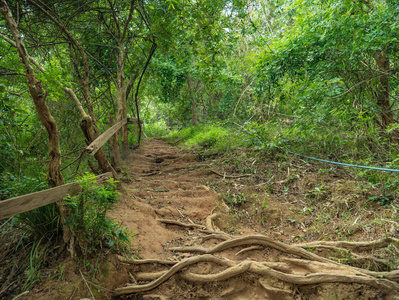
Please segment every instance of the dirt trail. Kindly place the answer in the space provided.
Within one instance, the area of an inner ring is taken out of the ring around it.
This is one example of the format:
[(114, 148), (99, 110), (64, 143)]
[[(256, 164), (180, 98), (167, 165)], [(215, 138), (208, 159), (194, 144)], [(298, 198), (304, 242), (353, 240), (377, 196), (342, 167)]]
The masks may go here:
[[(309, 299), (315, 300), (334, 299), (399, 299), (399, 271), (386, 272), (388, 259), (392, 256), (388, 249), (399, 242), (399, 233), (387, 239), (382, 222), (373, 223), (353, 232), (348, 231), (344, 239), (364, 242), (340, 242), (336, 231), (339, 227), (332, 227), (331, 223), (345, 225), (344, 220), (352, 227), (362, 217), (365, 223), (371, 210), (355, 204), (365, 201), (356, 191), (354, 183), (337, 174), (327, 175), (319, 174), (298, 162), (282, 160), (290, 166), (296, 166), (298, 176), (293, 180), (288, 167), (288, 175), (281, 171), (280, 161), (268, 153), (262, 153), (257, 166), (251, 154), (247, 160), (238, 160), (245, 152), (234, 152), (230, 157), (235, 161), (228, 163), (228, 156), (205, 160), (209, 155), (188, 153), (159, 139), (144, 140), (140, 147), (129, 154), (125, 161), (126, 174), (122, 176), (124, 191), (116, 208), (109, 214), (133, 234), (130, 257), (120, 258), (110, 251), (105, 255), (100, 255), (97, 262), (90, 262), (85, 271), (83, 263), (64, 254), (47, 270), (43, 270), (43, 276), (52, 276), (57, 279), (44, 281), (20, 299), (80, 299), (84, 298), (107, 299), (278, 299), (288, 300)], [(308, 192), (321, 184), (335, 188), (320, 195)], [(386, 215), (391, 211), (387, 208), (374, 206), (375, 214)], [(166, 224), (165, 219), (182, 222), (180, 225)], [(320, 222), (317, 218), (321, 212), (323, 217)], [(346, 206), (339, 205), (345, 199)], [(334, 207), (338, 213), (331, 214)], [(370, 240), (382, 239), (376, 243)], [(213, 189), (221, 193), (220, 197)]]
[[(131, 264), (124, 270), (108, 277), (114, 276), (119, 279), (109, 283), (108, 288), (116, 289), (116, 293), (123, 292), (123, 283), (140, 289), (127, 296), (120, 296), (129, 299), (384, 299), (384, 295), (378, 290), (386, 287), (378, 282), (378, 274), (364, 273), (370, 283), (363, 285), (365, 279), (359, 275), (359, 269), (353, 269), (307, 251), (300, 246), (289, 246), (275, 241), (275, 233), (269, 230), (260, 235), (246, 223), (236, 228), (231, 228), (235, 223), (227, 207), (214, 191), (204, 184), (220, 178), (209, 170), (209, 162), (198, 162), (195, 154), (182, 152), (179, 148), (168, 145), (160, 139), (147, 140), (126, 159), (130, 183), (124, 184), (126, 191), (121, 197), (121, 202), (112, 213), (112, 217), (116, 219), (131, 232), (136, 234), (133, 238), (132, 247), (141, 259), (157, 259), (185, 263), (199, 258), (195, 253), (215, 253), (213, 252), (202, 252), (224, 242), (232, 244), (215, 251), (216, 255), (207, 256), (203, 254), (204, 261), (191, 265), (176, 276), (171, 276), (163, 283), (154, 288), (144, 289), (137, 285), (151, 284), (172, 267), (162, 263)], [(171, 219), (187, 224), (206, 225), (209, 230), (209, 218), (216, 210), (219, 214), (216, 223), (224, 231), (233, 231), (236, 236), (193, 228), (166, 224), (159, 219)], [(252, 238), (248, 243), (241, 240), (252, 234)], [(197, 247), (196, 250), (186, 250), (188, 246)], [(393, 289), (399, 291), (399, 287), (392, 283)], [(302, 282), (299, 287), (292, 282)], [(336, 248), (341, 252), (347, 250)], [(237, 181), (239, 176), (233, 176)]]
[(175, 245), (186, 239), (185, 232), (173, 225), (166, 225), (158, 221), (158, 219), (169, 219), (178, 220), (187, 223), (193, 222), (199, 224), (204, 222), (206, 217), (210, 215), (215, 207), (218, 199), (216, 193), (201, 183), (201, 177), (210, 172), (201, 168), (201, 164), (195, 161), (195, 155), (190, 153), (184, 153), (177, 147), (172, 147), (159, 139), (144, 140), (140, 148), (130, 154), (126, 161), (126, 165), (130, 174), (131, 182), (124, 185), (126, 192), (121, 198), (121, 202), (112, 214), (119, 222), (131, 232), (135, 234), (131, 247), (139, 251), (140, 258), (171, 258), (171, 253), (165, 250), (171, 243)]

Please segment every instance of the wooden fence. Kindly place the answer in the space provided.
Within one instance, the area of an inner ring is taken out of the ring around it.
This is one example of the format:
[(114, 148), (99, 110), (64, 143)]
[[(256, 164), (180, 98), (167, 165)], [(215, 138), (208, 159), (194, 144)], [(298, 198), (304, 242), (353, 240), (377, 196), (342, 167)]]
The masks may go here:
[[(81, 188), (78, 181), (53, 188), (25, 195), (0, 201), (0, 220), (2, 220), (46, 205), (60, 201), (68, 195), (74, 196), (81, 191)], [(127, 123), (132, 124), (137, 124), (137, 119), (133, 118), (128, 118), (116, 123), (97, 138), (89, 145), (85, 148), (89, 155), (94, 155), (121, 127)], [(98, 184), (104, 183), (107, 179), (112, 177), (112, 173), (108, 172), (100, 175), (95, 178)]]
[[(68, 195), (74, 196), (81, 191), (81, 187), (79, 186), (79, 182), (70, 183), (45, 190), (25, 195), (0, 201), (0, 220), (8, 218), (18, 214), (32, 210), (52, 203), (60, 201)], [(108, 172), (100, 175), (95, 178), (98, 184), (102, 184), (108, 179), (112, 177), (112, 173)]]

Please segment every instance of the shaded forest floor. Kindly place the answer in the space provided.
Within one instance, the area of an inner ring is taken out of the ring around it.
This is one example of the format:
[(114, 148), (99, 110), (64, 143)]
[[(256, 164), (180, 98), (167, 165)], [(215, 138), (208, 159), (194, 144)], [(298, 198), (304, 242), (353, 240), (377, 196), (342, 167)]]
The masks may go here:
[[(20, 299), (75, 299), (88, 298), (109, 299), (113, 290), (122, 295), (130, 285), (145, 284), (158, 278), (182, 261), (189, 265), (182, 272), (168, 276), (165, 282), (133, 293), (114, 297), (124, 299), (385, 299), (391, 289), (397, 289), (397, 274), (382, 284), (383, 272), (397, 270), (399, 253), (394, 240), (373, 244), (366, 243), (374, 240), (398, 237), (397, 208), (393, 196), (373, 185), (350, 177), (345, 169), (316, 164), (275, 151), (235, 150), (229, 153), (215, 153), (204, 151), (191, 152), (169, 145), (160, 139), (149, 139), (126, 158), (123, 178), (125, 191), (120, 197), (120, 203), (110, 214), (133, 235), (130, 248), (124, 259), (110, 253), (97, 262), (98, 269), (91, 275), (78, 269), (75, 261), (66, 256), (42, 273), (52, 275), (62, 270), (63, 278), (45, 280)], [(322, 241), (361, 241), (365, 244), (326, 244)], [(194, 262), (199, 253), (204, 259)], [(387, 299), (396, 299), (394, 291)], [(143, 259), (154, 259), (139, 263)]]

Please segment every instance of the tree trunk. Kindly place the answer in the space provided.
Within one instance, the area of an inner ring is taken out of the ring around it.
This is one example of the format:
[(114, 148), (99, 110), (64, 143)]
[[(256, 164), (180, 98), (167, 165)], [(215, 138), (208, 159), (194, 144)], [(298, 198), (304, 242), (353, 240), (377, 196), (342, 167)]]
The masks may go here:
[[(92, 118), (88, 115), (86, 113), (82, 105), (73, 90), (65, 87), (64, 91), (68, 93), (74, 102), (78, 110), (82, 117), (82, 120), (80, 126), (85, 136), (87, 145), (94, 141), (98, 136), (98, 134), (95, 129), (96, 127), (93, 123)], [(94, 156), (98, 163), (100, 170), (104, 173), (108, 172), (112, 172), (115, 179), (117, 179), (117, 174), (115, 170), (109, 163), (107, 159), (103, 149), (101, 147)]]
[[(73, 91), (69, 88), (63, 87), (66, 92), (72, 97), (83, 119), (81, 123), (81, 128), (89, 144), (97, 138), (99, 134), (90, 93), (90, 69), (85, 50), (79, 42), (67, 29), (63, 24), (46, 9), (34, 1), (29, 1), (45, 14), (65, 35), (70, 42), (69, 49), (70, 60), (81, 83), (84, 96), (89, 116), (85, 112), (81, 103)], [(96, 154), (95, 157), (102, 172), (106, 173), (110, 171), (113, 172), (114, 178), (117, 175), (107, 160), (104, 152), (101, 148)], [(83, 75), (79, 70), (78, 61), (79, 59), (77, 55), (73, 56), (74, 53), (73, 48), (75, 46), (81, 58), (83, 66)]]
[[(120, 156), (118, 140), (117, 136), (116, 134), (112, 136), (111, 141), (111, 163), (114, 169), (117, 170), (120, 168)], [(111, 128), (114, 124), (113, 119), (111, 115), (109, 115), (110, 126)]]
[[(0, 11), (3, 15), (15, 40), (16, 47), (20, 58), (25, 68), (25, 73), (28, 81), (29, 91), (33, 100), (35, 107), (41, 121), (47, 132), (49, 141), (49, 154), (50, 160), (47, 179), (48, 184), (53, 187), (64, 184), (64, 180), (60, 171), (61, 157), (59, 135), (56, 123), (50, 112), (48, 107), (45, 102), (47, 94), (43, 89), (42, 83), (37, 79), (30, 64), (28, 52), (25, 47), (17, 25), (9, 9), (5, 0), (0, 0)], [(71, 238), (71, 233), (68, 227), (66, 227), (64, 221), (67, 214), (66, 208), (59, 202), (58, 205), (60, 211), (60, 215), (64, 233), (63, 237), (65, 242), (68, 244)]]
[(381, 111), (382, 124), (384, 131), (390, 124), (395, 123), (392, 110), (390, 103), (390, 95), (389, 76), (388, 71), (389, 73), (389, 59), (388, 59), (385, 51), (376, 51), (375, 56), (376, 62), (379, 69), (382, 74), (380, 76), (380, 83), (379, 88), (377, 92), (377, 105), (380, 107)]
[[(117, 84), (116, 88), (117, 90), (117, 94), (118, 112), (117, 117), (115, 121), (117, 122), (127, 118), (127, 104), (126, 98), (127, 94), (125, 77), (124, 70), (125, 59), (123, 50), (120, 46), (119, 49), (117, 63), (118, 68), (117, 71)], [(126, 123), (121, 129), (122, 137), (122, 153), (125, 154), (128, 152), (128, 127)]]
[(192, 90), (192, 85), (190, 76), (187, 77), (187, 82), (189, 90), (191, 101), (192, 120), (194, 126), (197, 126), (198, 124), (198, 119), (196, 111), (196, 106), (197, 108), (195, 97)]

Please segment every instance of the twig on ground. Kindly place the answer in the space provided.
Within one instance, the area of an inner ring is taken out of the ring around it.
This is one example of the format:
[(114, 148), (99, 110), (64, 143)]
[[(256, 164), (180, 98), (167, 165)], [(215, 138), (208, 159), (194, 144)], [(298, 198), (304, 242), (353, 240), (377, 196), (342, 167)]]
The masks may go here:
[(12, 300), (16, 300), (28, 294), (29, 292), (30, 291), (26, 291), (18, 295), (13, 298), (12, 299)]
[(82, 278), (90, 293), (94, 300), (95, 300), (95, 297), (92, 292), (85, 278), (84, 277), (82, 272), (81, 271), (80, 269), (79, 271), (80, 273)]
[(250, 174), (234, 175), (230, 175), (222, 174), (212, 169), (210, 169), (211, 172), (221, 177), (226, 178), (232, 179), (236, 178), (247, 177), (253, 176), (255, 174)]
[(149, 264), (156, 263), (160, 264), (173, 265), (179, 262), (177, 261), (173, 261), (154, 259), (129, 259), (119, 255), (117, 257), (119, 261), (125, 263), (138, 265), (143, 264)]

